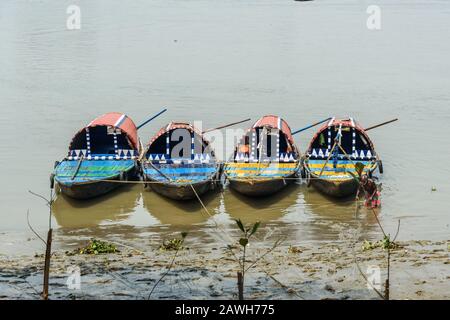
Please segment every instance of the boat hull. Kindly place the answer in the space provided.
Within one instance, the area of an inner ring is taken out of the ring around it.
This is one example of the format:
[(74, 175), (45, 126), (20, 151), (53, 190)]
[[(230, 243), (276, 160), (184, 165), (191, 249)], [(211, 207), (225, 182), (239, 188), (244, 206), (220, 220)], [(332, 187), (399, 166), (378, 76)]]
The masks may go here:
[(329, 196), (338, 198), (342, 198), (351, 196), (356, 194), (358, 187), (358, 182), (354, 179), (338, 180), (340, 181), (334, 180), (330, 180), (322, 179), (318, 177), (312, 176), (311, 185), (321, 192)]
[[(148, 186), (155, 192), (168, 198), (176, 200), (187, 200), (196, 199), (196, 194), (200, 196), (213, 189), (220, 183), (221, 166), (214, 162), (210, 163), (156, 163), (152, 164), (148, 161), (143, 164), (142, 171), (144, 175), (144, 179), (148, 182)], [(196, 192), (192, 189), (193, 186)]]
[[(152, 190), (157, 193), (168, 198), (175, 200), (189, 200), (196, 199), (196, 192), (198, 196), (200, 196), (214, 189), (215, 185), (213, 181), (208, 180), (200, 182), (193, 183), (191, 188), (191, 184), (164, 183), (159, 181), (148, 179), (150, 181), (149, 185)], [(195, 189), (195, 193), (192, 188), (192, 187)]]
[(93, 167), (88, 163), (80, 169), (81, 174), (74, 179), (68, 178), (72, 173), (71, 171), (67, 172), (61, 172), (59, 168), (61, 164), (56, 168), (55, 182), (61, 193), (71, 198), (82, 200), (98, 197), (110, 192), (118, 188), (122, 185), (120, 181), (136, 180), (138, 176), (138, 168), (132, 161), (123, 167), (118, 168), (124, 170), (119, 173), (115, 171), (116, 174), (111, 175), (111, 171), (106, 171), (99, 173), (95, 173), (95, 176), (90, 177), (85, 174), (86, 170)]
[(225, 174), (227, 179), (230, 183), (230, 187), (234, 190), (244, 195), (252, 197), (259, 197), (271, 195), (279, 191), (296, 179), (299, 168), (299, 161), (283, 163), (278, 162), (268, 163), (260, 163), (256, 162), (248, 163), (230, 162), (225, 165)]
[(271, 195), (279, 191), (285, 187), (294, 180), (294, 176), (291, 176), (287, 179), (283, 178), (263, 179), (265, 180), (253, 179), (229, 179), (230, 187), (234, 190), (244, 195), (252, 197), (261, 197)]
[[(341, 176), (333, 178), (328, 175), (324, 174), (330, 171), (328, 170), (335, 170), (330, 167), (325, 170), (322, 177), (316, 173), (321, 171), (314, 167), (315, 173), (311, 172), (311, 168), (306, 164), (304, 169), (307, 174), (307, 180), (308, 186), (311, 185), (315, 188), (320, 192), (326, 195), (337, 198), (342, 198), (349, 197), (355, 195), (358, 189), (359, 182), (348, 174), (343, 177)], [(366, 167), (363, 172), (371, 176), (377, 167), (377, 163), (373, 163), (370, 167)], [(343, 172), (336, 172), (337, 175), (341, 175)], [(357, 175), (353, 168), (354, 175)]]
[[(61, 193), (71, 198), (82, 200), (98, 197), (110, 192), (115, 189), (120, 187), (120, 183), (99, 181), (97, 182), (93, 182), (68, 185), (61, 183), (57, 183), (60, 189)], [(119, 177), (109, 179), (119, 181)]]

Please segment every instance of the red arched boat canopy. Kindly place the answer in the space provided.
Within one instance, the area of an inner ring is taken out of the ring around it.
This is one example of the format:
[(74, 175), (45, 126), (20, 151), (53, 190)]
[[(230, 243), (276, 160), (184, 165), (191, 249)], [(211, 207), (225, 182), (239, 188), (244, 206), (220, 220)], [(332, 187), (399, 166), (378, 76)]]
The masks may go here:
[(266, 115), (257, 120), (249, 131), (252, 129), (255, 129), (261, 127), (267, 127), (281, 130), (285, 135), (289, 142), (293, 145), (295, 144), (290, 128), (286, 121), (280, 117), (273, 115)]
[(278, 161), (283, 162), (297, 162), (300, 154), (293, 138), (290, 127), (285, 120), (278, 116), (272, 115), (266, 115), (257, 120), (246, 132), (237, 145), (234, 151), (233, 158), (235, 162), (257, 162), (261, 161), (266, 162)]
[(126, 115), (121, 113), (114, 112), (112, 113), (108, 113), (101, 116), (92, 121), (87, 127), (104, 126), (108, 126), (113, 127), (120, 130), (126, 134), (131, 143), (133, 147), (138, 148), (138, 137), (137, 128), (133, 120)]
[[(156, 135), (152, 137), (148, 145), (148, 147), (152, 145), (158, 138), (162, 136), (166, 133), (172, 131), (176, 129), (185, 129), (193, 133), (195, 133), (201, 136), (202, 136), (202, 133), (192, 125), (190, 123), (178, 122), (174, 122), (172, 121), (167, 125), (161, 128)], [(208, 143), (207, 141), (204, 142)]]
[(107, 113), (97, 118), (92, 121), (85, 127), (79, 130), (72, 140), (69, 146), (70, 151), (71, 150), (79, 148), (75, 144), (80, 136), (86, 136), (86, 131), (88, 128), (88, 132), (91, 128), (102, 127), (110, 128), (107, 133), (112, 133), (114, 129), (115, 134), (124, 133), (129, 143), (129, 147), (138, 150), (139, 148), (138, 135), (136, 126), (134, 122), (126, 115), (122, 113), (114, 112), (110, 112), (112, 113)]
[(102, 156), (98, 159), (136, 158), (139, 153), (139, 143), (136, 125), (129, 117), (121, 113), (114, 112), (105, 114), (91, 121), (88, 125), (77, 132), (73, 138), (69, 146), (69, 160), (77, 159), (82, 156), (89, 158), (96, 156)]
[[(175, 159), (189, 159), (193, 160), (199, 158), (205, 158), (207, 153), (209, 158), (214, 158), (214, 151), (211, 149), (209, 141), (204, 138), (202, 132), (189, 123), (173, 121), (160, 129), (156, 135), (152, 137), (146, 148), (146, 159), (153, 161), (158, 160), (169, 161)], [(189, 132), (189, 136), (185, 136), (182, 130), (178, 136), (177, 131), (179, 129), (186, 130)], [(174, 150), (176, 150), (176, 154), (172, 154)]]

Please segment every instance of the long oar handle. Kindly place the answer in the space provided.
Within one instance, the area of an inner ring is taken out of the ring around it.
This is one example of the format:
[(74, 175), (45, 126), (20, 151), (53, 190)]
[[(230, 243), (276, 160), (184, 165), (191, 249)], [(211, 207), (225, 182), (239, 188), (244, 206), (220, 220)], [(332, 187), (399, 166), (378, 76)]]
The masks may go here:
[(250, 120), (252, 119), (249, 118), (247, 119), (236, 122), (228, 124), (214, 128), (208, 129), (202, 132), (202, 134), (212, 131), (221, 129), (234, 125), (249, 121)]
[(355, 166), (355, 163), (354, 162), (348, 154), (343, 148), (341, 145), (342, 144), (338, 144), (339, 149), (340, 149), (348, 160)]
[(329, 155), (326, 160), (325, 164), (324, 164), (318, 177), (320, 178), (322, 176), (323, 172), (325, 169), (325, 168), (329, 161), (336, 146), (338, 142), (336, 138), (332, 148), (331, 149), (329, 153)]
[(326, 119), (325, 119), (321, 121), (320, 121), (308, 126), (293, 132), (292, 135), (294, 135), (301, 132), (306, 130), (323, 123), (328, 121), (332, 119), (331, 117)]
[(377, 128), (384, 125), (394, 122), (398, 120), (398, 118), (397, 118), (390, 120), (376, 125), (366, 128), (365, 131), (371, 130), (372, 129)]
[(164, 109), (158, 113), (143, 123), (136, 128), (139, 129), (144, 126), (157, 117), (163, 113), (167, 111), (167, 109)]
[(173, 180), (165, 174), (154, 165), (151, 161), (150, 159), (148, 162), (148, 163), (150, 166), (162, 176), (168, 180), (171, 181)]
[(80, 169), (82, 162), (84, 158), (84, 155), (81, 155), (81, 156), (78, 163), (74, 173), (71, 178), (71, 180), (74, 180), (78, 173)]

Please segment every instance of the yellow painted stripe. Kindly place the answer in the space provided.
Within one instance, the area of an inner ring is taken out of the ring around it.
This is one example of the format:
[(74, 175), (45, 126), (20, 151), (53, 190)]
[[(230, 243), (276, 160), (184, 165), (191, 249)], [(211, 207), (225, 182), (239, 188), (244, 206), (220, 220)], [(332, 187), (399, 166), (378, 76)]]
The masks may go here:
[(226, 167), (240, 168), (244, 167), (245, 168), (258, 168), (258, 167), (262, 168), (266, 168), (270, 167), (271, 168), (275, 167), (284, 168), (296, 168), (298, 164), (296, 163), (270, 163), (272, 164), (266, 163), (226, 163)]
[[(337, 164), (337, 166), (335, 167), (340, 168), (353, 169), (356, 167), (352, 164)], [(317, 168), (322, 169), (324, 165), (322, 164), (308, 164), (308, 165), (311, 169), (315, 169)], [(327, 163), (326, 168), (334, 168), (333, 163)], [(375, 167), (375, 165), (369, 165), (371, 166), (367, 166), (363, 169), (370, 169)]]
[(289, 171), (270, 170), (259, 170), (261, 171), (255, 170), (237, 170), (229, 171), (225, 170), (227, 173), (232, 174), (246, 174), (246, 175), (262, 173), (260, 174), (277, 174), (281, 173), (284, 175), (290, 174), (295, 172), (295, 170)]
[[(322, 176), (346, 176), (351, 177), (351, 175), (347, 173), (341, 172), (328, 172), (324, 171), (322, 174)], [(318, 176), (319, 174), (320, 176), (320, 171), (313, 171), (312, 173)]]
[[(321, 178), (327, 181), (339, 181), (352, 180), (353, 178), (352, 176), (348, 175), (335, 175), (331, 176), (327, 175), (322, 175)], [(318, 177), (318, 174), (317, 175)]]
[[(350, 177), (352, 176), (348, 173), (344, 172), (326, 171), (323, 171), (322, 176), (334, 176), (332, 175), (341, 176), (346, 176)], [(321, 170), (316, 170), (318, 171), (312, 171), (312, 173), (316, 175), (320, 175)], [(357, 175), (356, 173), (353, 174)], [(365, 171), (367, 171), (366, 169)]]

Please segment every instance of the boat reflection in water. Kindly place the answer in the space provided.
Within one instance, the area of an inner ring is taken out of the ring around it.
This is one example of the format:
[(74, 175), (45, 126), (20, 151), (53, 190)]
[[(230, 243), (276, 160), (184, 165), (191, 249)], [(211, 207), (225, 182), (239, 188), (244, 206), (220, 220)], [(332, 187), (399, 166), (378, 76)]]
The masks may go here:
[(232, 219), (240, 219), (247, 224), (259, 221), (264, 224), (266, 223), (279, 221), (283, 216), (283, 215), (296, 205), (298, 197), (298, 184), (294, 183), (288, 185), (277, 193), (267, 197), (261, 198), (252, 198), (244, 196), (229, 188), (226, 188), (224, 192), (224, 197), (225, 209), (226, 211)]
[[(174, 226), (190, 226), (207, 222), (211, 218), (203, 208), (199, 201), (195, 199), (187, 201), (177, 201), (160, 195), (155, 192), (150, 191), (142, 192), (144, 208), (163, 225)], [(214, 216), (219, 210), (221, 197), (220, 192), (217, 190), (203, 195), (201, 199), (211, 215)]]
[(59, 226), (63, 228), (78, 228), (95, 227), (105, 223), (118, 222), (128, 219), (134, 213), (135, 209), (138, 205), (141, 194), (141, 186), (125, 185), (121, 188), (113, 191), (99, 198), (82, 201), (77, 201), (61, 194), (59, 194), (53, 205), (53, 214)]

